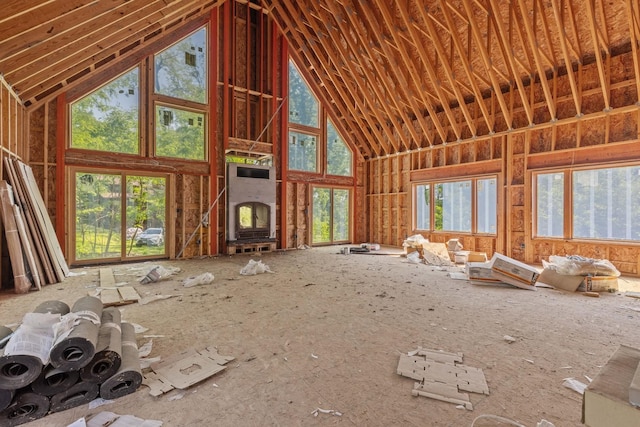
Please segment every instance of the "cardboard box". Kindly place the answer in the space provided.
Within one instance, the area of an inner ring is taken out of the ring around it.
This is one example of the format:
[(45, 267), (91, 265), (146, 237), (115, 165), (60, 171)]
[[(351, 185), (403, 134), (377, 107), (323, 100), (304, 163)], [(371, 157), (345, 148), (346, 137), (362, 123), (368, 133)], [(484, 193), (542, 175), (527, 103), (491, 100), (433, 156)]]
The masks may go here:
[(554, 270), (549, 268), (545, 268), (538, 278), (537, 282), (552, 286), (553, 288), (560, 289), (571, 292), (575, 292), (584, 280), (584, 276), (564, 275), (559, 274)]
[(617, 350), (586, 389), (583, 396), (582, 422), (589, 427), (636, 427), (640, 425), (640, 409), (631, 405), (629, 401), (629, 389), (640, 360), (640, 350), (622, 345)]
[(593, 292), (614, 292), (618, 290), (618, 278), (615, 276), (587, 276), (583, 277), (583, 281), (579, 289), (584, 291)]
[(487, 255), (485, 252), (469, 251), (468, 252), (468, 262), (487, 262), (488, 258), (487, 259)]
[(475, 279), (484, 280), (491, 280), (493, 281), (498, 280), (493, 277), (490, 262), (468, 262), (465, 268), (467, 275), (470, 280), (477, 280)]
[(490, 262), (493, 276), (501, 281), (520, 288), (531, 290), (536, 290), (535, 285), (539, 275), (538, 271), (535, 268), (506, 256), (495, 252)]

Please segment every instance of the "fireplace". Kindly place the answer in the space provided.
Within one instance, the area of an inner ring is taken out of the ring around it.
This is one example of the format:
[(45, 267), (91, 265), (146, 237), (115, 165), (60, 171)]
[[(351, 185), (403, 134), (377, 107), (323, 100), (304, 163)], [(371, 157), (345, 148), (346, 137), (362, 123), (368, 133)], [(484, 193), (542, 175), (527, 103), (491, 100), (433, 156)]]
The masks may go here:
[(276, 204), (276, 191), (275, 168), (268, 166), (250, 165), (234, 163), (229, 163), (227, 169), (227, 245), (235, 245), (270, 242), (275, 242)]

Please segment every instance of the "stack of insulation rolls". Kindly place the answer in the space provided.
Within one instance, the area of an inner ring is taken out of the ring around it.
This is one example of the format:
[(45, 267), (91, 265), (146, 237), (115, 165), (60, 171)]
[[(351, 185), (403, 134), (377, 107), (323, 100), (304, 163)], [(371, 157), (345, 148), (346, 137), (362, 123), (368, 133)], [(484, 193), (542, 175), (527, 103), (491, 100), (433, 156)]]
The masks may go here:
[[(134, 392), (143, 383), (134, 326), (129, 323), (121, 322), (121, 312), (116, 308), (104, 308), (99, 298), (88, 296), (77, 300), (72, 308), (60, 301), (46, 301), (37, 306), (33, 312), (26, 314), (21, 325), (15, 331), (0, 325), (0, 343), (7, 343), (0, 352), (0, 426), (15, 426), (41, 418), (50, 413), (61, 411), (87, 403), (98, 397), (105, 399), (114, 399)], [(38, 327), (42, 327), (42, 337), (38, 335)], [(25, 331), (30, 331), (26, 339)], [(42, 359), (43, 353), (49, 356)]]

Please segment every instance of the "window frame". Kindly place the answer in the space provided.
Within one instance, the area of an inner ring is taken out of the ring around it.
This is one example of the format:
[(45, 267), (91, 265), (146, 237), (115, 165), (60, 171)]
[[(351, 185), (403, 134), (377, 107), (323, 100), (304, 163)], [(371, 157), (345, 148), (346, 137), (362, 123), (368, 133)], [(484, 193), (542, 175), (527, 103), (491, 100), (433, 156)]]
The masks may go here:
[[(355, 152), (349, 142), (345, 139), (338, 126), (336, 125), (337, 121), (330, 117), (319, 98), (315, 93), (293, 58), (290, 55), (287, 65), (287, 73), (289, 69), (289, 64), (293, 65), (310, 92), (314, 97), (318, 105), (318, 127), (291, 122), (288, 118), (291, 112), (287, 111), (287, 170), (296, 174), (298, 173), (316, 177), (325, 176), (352, 179), (354, 178), (356, 165), (355, 160)], [(316, 166), (314, 171), (305, 170), (292, 168), (292, 162), (289, 154), (292, 132), (310, 135), (316, 138)], [(349, 175), (337, 175), (329, 173), (329, 152), (328, 135), (329, 121), (339, 137), (349, 151), (351, 156)], [(288, 81), (292, 77), (288, 74)]]
[[(594, 171), (630, 167), (640, 167), (640, 162), (623, 162), (615, 164), (594, 164), (575, 167), (564, 167), (531, 171), (532, 192), (531, 207), (531, 213), (532, 217), (531, 226), (531, 236), (532, 240), (547, 240), (598, 243), (614, 243), (618, 242), (626, 244), (640, 245), (640, 239), (635, 240), (616, 238), (601, 238), (575, 237), (574, 228), (574, 172)], [(551, 174), (558, 173), (563, 174), (564, 178), (563, 197), (564, 210), (563, 227), (563, 236), (542, 236), (538, 235), (537, 223), (538, 221), (538, 211), (537, 196), (538, 192), (537, 179), (537, 175)]]
[[(500, 179), (498, 174), (493, 173), (491, 174), (469, 176), (460, 176), (447, 179), (437, 179), (422, 181), (416, 181), (411, 183), (412, 217), (412, 229), (417, 232), (423, 232), (437, 234), (452, 234), (497, 237), (499, 226), (499, 209), (501, 196), (499, 191)], [(436, 223), (435, 206), (435, 185), (440, 184), (462, 182), (471, 181), (471, 224), (470, 231), (446, 230), (440, 230), (435, 228)], [(478, 181), (488, 180), (494, 179), (496, 183), (496, 201), (495, 232), (478, 232), (478, 196), (477, 185)], [(417, 209), (417, 188), (420, 186), (429, 186), (429, 203), (428, 207), (429, 213), (429, 229), (418, 228)]]

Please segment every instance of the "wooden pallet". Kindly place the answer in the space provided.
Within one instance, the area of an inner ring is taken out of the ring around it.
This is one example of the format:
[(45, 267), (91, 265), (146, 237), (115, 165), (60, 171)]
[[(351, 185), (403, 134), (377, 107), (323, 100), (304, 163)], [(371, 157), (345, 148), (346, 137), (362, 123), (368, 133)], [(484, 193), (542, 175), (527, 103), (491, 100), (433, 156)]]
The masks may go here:
[(236, 254), (250, 253), (263, 252), (271, 252), (276, 250), (276, 242), (260, 242), (258, 243), (245, 243), (229, 245), (227, 247), (227, 254), (231, 255)]

